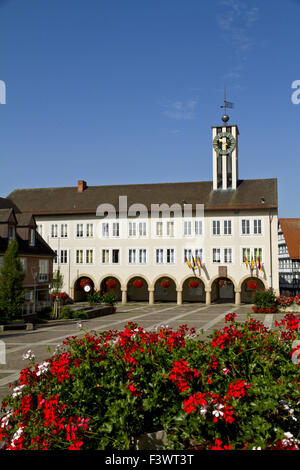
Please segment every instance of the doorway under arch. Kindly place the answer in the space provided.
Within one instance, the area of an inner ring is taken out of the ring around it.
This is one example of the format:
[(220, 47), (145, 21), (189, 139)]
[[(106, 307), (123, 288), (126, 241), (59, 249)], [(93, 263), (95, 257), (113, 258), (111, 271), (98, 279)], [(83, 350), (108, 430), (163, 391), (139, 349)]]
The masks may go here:
[(100, 287), (100, 291), (103, 292), (111, 292), (115, 294), (119, 302), (122, 298), (121, 287), (120, 281), (116, 278), (112, 276), (108, 276), (101, 281)]
[(231, 303), (235, 302), (235, 291), (233, 282), (228, 278), (226, 277), (222, 277), (215, 279), (213, 283), (212, 282), (211, 296), (211, 300), (212, 302), (221, 303)]
[(127, 286), (127, 301), (145, 302), (149, 300), (148, 284), (146, 280), (142, 277), (138, 276), (134, 276), (128, 281)]
[(154, 301), (161, 302), (177, 302), (177, 296), (176, 285), (173, 279), (167, 276), (164, 276), (156, 280), (154, 287)]
[(264, 284), (262, 280), (256, 277), (250, 277), (246, 279), (242, 282), (241, 289), (241, 302), (244, 303), (252, 303), (252, 299), (253, 293), (257, 290), (264, 290), (265, 288)]
[(82, 276), (77, 279), (74, 286), (74, 301), (77, 302), (82, 302), (87, 301), (88, 295), (94, 292), (94, 283), (92, 279), (87, 276)]
[(201, 279), (193, 277), (189, 277), (191, 278), (186, 279), (183, 284), (182, 295), (182, 302), (190, 302), (188, 303), (197, 302), (205, 302), (206, 298), (204, 282)]

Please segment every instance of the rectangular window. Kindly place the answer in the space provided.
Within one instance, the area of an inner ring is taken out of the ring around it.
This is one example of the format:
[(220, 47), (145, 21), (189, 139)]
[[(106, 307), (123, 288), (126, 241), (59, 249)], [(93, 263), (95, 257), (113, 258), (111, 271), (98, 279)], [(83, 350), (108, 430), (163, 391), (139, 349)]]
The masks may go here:
[(8, 238), (10, 242), (15, 236), (15, 226), (13, 225), (9, 225), (8, 228)]
[(63, 238), (67, 238), (68, 236), (67, 224), (61, 224), (61, 231), (60, 236)]
[(87, 223), (86, 226), (86, 237), (88, 238), (92, 238), (94, 235), (94, 227), (93, 223)]
[(159, 221), (161, 222), (156, 222), (156, 236), (162, 236), (163, 234), (163, 222)]
[(253, 252), (254, 256), (254, 261), (256, 264), (258, 257), (260, 261), (261, 264), (262, 262), (262, 248), (254, 248)]
[(191, 236), (192, 234), (192, 222), (190, 221), (184, 221), (184, 236)]
[(175, 254), (174, 249), (167, 249), (166, 252), (167, 263), (171, 264), (175, 263)]
[(57, 238), (58, 236), (58, 225), (56, 224), (51, 224), (51, 237), (53, 238)]
[(148, 263), (147, 262), (147, 250), (145, 249), (140, 249), (139, 252), (139, 263), (144, 264)]
[(232, 225), (231, 220), (224, 220), (224, 235), (231, 235), (232, 233)]
[(186, 262), (186, 259), (190, 261), (191, 263), (192, 259), (192, 250), (190, 249), (184, 249), (184, 262)]
[(260, 219), (254, 219), (254, 234), (262, 234), (262, 220)]
[(141, 237), (145, 237), (147, 234), (147, 227), (146, 222), (139, 222), (139, 236)]
[[(20, 261), (22, 265), (24, 273), (26, 276), (27, 270), (27, 258), (20, 258)], [(0, 265), (1, 267), (1, 263), (0, 261)]]
[(170, 237), (174, 237), (174, 222), (172, 221), (168, 221), (167, 224), (167, 236)]
[(196, 220), (195, 223), (195, 235), (197, 236), (202, 235), (202, 221), (200, 220)]
[(136, 249), (129, 249), (129, 263), (131, 264), (135, 264), (136, 262)]
[(156, 263), (159, 264), (163, 263), (163, 249), (156, 249)]
[(54, 263), (57, 264), (58, 260), (58, 254), (57, 250), (54, 250), (55, 255), (54, 258)]
[(113, 249), (112, 252), (112, 263), (117, 264), (119, 263), (119, 254), (120, 250), (118, 249)]
[(109, 250), (107, 249), (102, 249), (102, 263), (104, 264), (108, 264), (109, 262)]
[(242, 253), (242, 262), (245, 263), (246, 257), (249, 263), (251, 260), (251, 252), (250, 248), (243, 248)]
[(245, 235), (249, 235), (250, 233), (250, 220), (246, 219), (242, 219), (242, 234)]
[(107, 223), (102, 223), (102, 237), (104, 238), (108, 238), (109, 236), (109, 224)]
[(216, 220), (213, 220), (213, 235), (220, 235), (220, 221)]
[(129, 222), (129, 228), (128, 233), (129, 237), (136, 237), (136, 222)]
[(232, 249), (230, 248), (225, 248), (224, 251), (224, 263), (232, 263)]
[(114, 222), (112, 226), (112, 231), (113, 233), (112, 232), (113, 237), (119, 237), (119, 224), (118, 222)]
[(68, 251), (66, 250), (61, 250), (60, 253), (60, 263), (63, 264), (67, 264), (68, 262)]
[(83, 250), (76, 250), (76, 264), (82, 264), (83, 262)]
[(48, 281), (49, 275), (49, 260), (40, 259), (39, 262), (39, 281), (42, 282)]
[(30, 229), (30, 238), (29, 242), (30, 246), (35, 246), (35, 229)]
[(77, 224), (76, 229), (76, 237), (78, 238), (82, 238), (83, 236), (83, 224)]
[(86, 263), (89, 264), (93, 264), (93, 249), (87, 249), (86, 252)]
[(196, 249), (195, 252), (195, 259), (197, 263), (197, 260), (199, 257), (202, 263), (203, 257), (203, 250), (202, 248), (200, 249)]
[(221, 253), (219, 248), (213, 248), (213, 263), (220, 263), (221, 261)]

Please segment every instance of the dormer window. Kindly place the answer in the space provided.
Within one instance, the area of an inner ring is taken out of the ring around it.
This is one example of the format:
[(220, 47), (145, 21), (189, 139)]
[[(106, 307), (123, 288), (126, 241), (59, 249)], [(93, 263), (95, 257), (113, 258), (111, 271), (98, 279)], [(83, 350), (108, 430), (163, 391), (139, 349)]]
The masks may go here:
[(15, 239), (15, 226), (13, 225), (9, 225), (8, 228), (8, 240), (11, 241), (14, 237)]
[(30, 233), (29, 244), (31, 246), (35, 246), (35, 231), (34, 229), (30, 229)]

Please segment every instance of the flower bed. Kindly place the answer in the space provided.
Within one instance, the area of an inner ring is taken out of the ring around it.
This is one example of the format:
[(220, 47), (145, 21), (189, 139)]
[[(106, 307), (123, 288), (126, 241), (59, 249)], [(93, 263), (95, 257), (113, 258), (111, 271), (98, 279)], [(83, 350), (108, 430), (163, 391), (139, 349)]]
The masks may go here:
[(168, 449), (187, 450), (282, 449), (286, 450), (297, 449), (300, 441), (299, 368), (291, 359), (293, 341), (299, 336), (299, 316), (290, 315), (277, 324), (278, 331), (272, 332), (253, 318), (242, 324), (235, 321), (236, 314), (227, 314), (225, 327), (202, 339), (184, 324), (176, 331), (163, 326), (155, 332), (145, 331), (136, 324), (130, 322), (121, 332), (111, 330), (97, 335), (87, 332), (81, 337), (69, 337), (51, 357), (37, 365), (31, 352), (26, 356), (31, 363), (21, 371), (19, 383), (3, 401), (0, 438), (5, 449), (47, 449), (120, 450), (133, 449), (136, 438), (143, 434), (165, 429)]
[(300, 312), (300, 295), (298, 295), (294, 297), (286, 296), (279, 296), (277, 299), (277, 303), (280, 310), (280, 311), (287, 312)]

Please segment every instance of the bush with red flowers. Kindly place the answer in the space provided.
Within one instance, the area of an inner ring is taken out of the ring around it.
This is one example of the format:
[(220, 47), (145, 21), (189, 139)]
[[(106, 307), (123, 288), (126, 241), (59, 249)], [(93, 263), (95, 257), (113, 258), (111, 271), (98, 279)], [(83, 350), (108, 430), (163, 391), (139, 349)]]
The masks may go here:
[(225, 316), (225, 327), (215, 331), (207, 338), (184, 325), (177, 330), (161, 327), (155, 331), (147, 331), (130, 321), (122, 331), (109, 330), (98, 334), (81, 330), (79, 334), (66, 339), (63, 344), (52, 356), (40, 363), (36, 363), (31, 351), (26, 354), (30, 363), (20, 372), (20, 380), (3, 402), (0, 423), (0, 448), (12, 450), (65, 450), (125, 450), (135, 449), (136, 438), (142, 434), (162, 429), (167, 433), (167, 450), (249, 450), (253, 449), (294, 450), (299, 449), (300, 437), (300, 398), (299, 365), (290, 359), (299, 351), (293, 347), (294, 340), (299, 336), (299, 318), (291, 314), (277, 324), (278, 331), (271, 331), (253, 317), (244, 323), (236, 322), (236, 315), (231, 313)]
[(277, 307), (276, 296), (273, 290), (271, 289), (259, 289), (261, 290), (256, 290), (253, 294), (252, 298), (252, 302), (254, 305), (251, 309), (256, 313), (273, 313), (277, 311)]
[(300, 295), (296, 295), (295, 297), (287, 296), (282, 295), (277, 298), (277, 303), (280, 308), (284, 310), (289, 307), (296, 307), (295, 310), (298, 311), (299, 311), (298, 306), (300, 306)]

